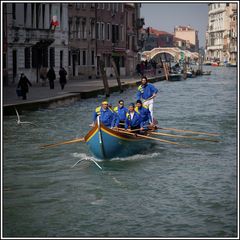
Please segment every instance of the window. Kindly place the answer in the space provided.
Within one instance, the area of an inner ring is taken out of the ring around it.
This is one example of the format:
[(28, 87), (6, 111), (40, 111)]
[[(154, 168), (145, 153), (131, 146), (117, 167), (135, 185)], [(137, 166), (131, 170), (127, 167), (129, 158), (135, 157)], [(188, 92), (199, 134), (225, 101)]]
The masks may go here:
[(95, 25), (94, 20), (91, 20), (91, 30), (90, 31), (91, 35), (91, 39), (95, 39)]
[(63, 50), (61, 50), (60, 53), (60, 67), (63, 67)]
[(119, 26), (117, 25), (115, 25), (115, 26), (114, 30), (115, 29), (114, 33), (116, 42), (120, 41), (119, 40)]
[(14, 2), (12, 5), (12, 18), (15, 19), (16, 19), (16, 5)]
[(96, 31), (97, 29), (96, 34), (98, 36), (96, 36), (99, 41), (100, 37), (100, 24), (101, 23), (97, 22), (97, 27)]
[(45, 4), (42, 4), (42, 27), (44, 30), (45, 26)]
[(78, 65), (80, 65), (80, 49), (78, 52)]
[(86, 39), (87, 38), (86, 33), (86, 19), (83, 19), (82, 24), (82, 29), (83, 39)]
[(68, 51), (68, 65), (71, 66), (71, 51)]
[(110, 23), (107, 23), (107, 34), (106, 39), (109, 40), (110, 40)]
[(56, 67), (55, 66), (55, 48), (51, 47), (50, 50), (50, 66)]
[(104, 40), (105, 40), (105, 23), (102, 22), (101, 25), (101, 39)]
[(36, 28), (39, 28), (40, 18), (40, 5), (38, 2), (36, 5)]
[(25, 68), (30, 68), (30, 48), (28, 47), (27, 46), (24, 50), (24, 54), (25, 64)]
[(6, 63), (7, 63), (6, 57), (6, 53), (4, 53), (3, 56), (3, 68), (5, 69), (7, 65)]
[(84, 65), (85, 67), (86, 63), (86, 50), (83, 50), (82, 53), (82, 65)]
[(95, 65), (95, 57), (94, 50), (92, 50), (91, 53), (91, 65)]
[(27, 17), (27, 3), (24, 3), (24, 25), (26, 25)]
[(34, 26), (34, 3), (31, 3), (31, 22), (33, 28)]

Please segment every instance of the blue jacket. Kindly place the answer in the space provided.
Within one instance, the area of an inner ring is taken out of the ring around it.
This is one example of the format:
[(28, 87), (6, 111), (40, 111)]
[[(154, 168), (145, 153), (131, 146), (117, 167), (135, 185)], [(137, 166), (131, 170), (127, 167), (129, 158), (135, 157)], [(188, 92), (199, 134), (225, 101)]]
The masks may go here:
[(134, 127), (138, 126), (143, 127), (143, 122), (141, 117), (140, 114), (138, 114), (135, 110), (134, 113), (132, 120), (129, 112), (128, 110), (126, 121), (125, 124), (125, 129), (126, 129), (129, 127), (127, 126)]
[(100, 116), (100, 122), (104, 124), (107, 127), (114, 127), (116, 119), (116, 117), (113, 111), (110, 109), (109, 108), (105, 110), (101, 107), (97, 107), (95, 110), (95, 112), (93, 114), (93, 121), (95, 122), (97, 118), (97, 116)]
[(149, 83), (148, 83), (144, 86), (140, 85), (138, 88), (137, 95), (137, 100), (140, 100), (142, 97), (145, 101), (146, 100), (152, 97), (154, 93), (157, 93), (158, 91), (158, 89), (154, 87), (155, 86)]
[(135, 109), (136, 112), (139, 113), (143, 121), (144, 122), (149, 121), (147, 122), (152, 122), (152, 119), (151, 114), (149, 110), (146, 106), (143, 106), (139, 108), (137, 106)]
[(118, 107), (115, 107), (114, 110), (117, 114), (119, 118), (120, 121), (125, 121), (126, 119), (126, 114), (128, 111), (129, 110), (125, 107), (120, 107), (122, 108)]

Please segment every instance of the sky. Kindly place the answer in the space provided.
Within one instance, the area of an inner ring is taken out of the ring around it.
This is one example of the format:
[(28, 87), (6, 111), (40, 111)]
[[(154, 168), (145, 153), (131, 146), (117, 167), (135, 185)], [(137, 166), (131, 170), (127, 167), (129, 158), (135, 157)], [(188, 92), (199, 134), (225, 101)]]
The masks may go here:
[(159, 30), (168, 32), (173, 34), (174, 30), (174, 27), (178, 25), (185, 26), (189, 25), (196, 30), (198, 30), (199, 44), (200, 47), (205, 47), (205, 34), (207, 29), (208, 19), (208, 3), (178, 3), (180, 4), (174, 3), (158, 3), (142, 3), (141, 12), (141, 17), (145, 18), (145, 23), (144, 28), (151, 27), (155, 28)]

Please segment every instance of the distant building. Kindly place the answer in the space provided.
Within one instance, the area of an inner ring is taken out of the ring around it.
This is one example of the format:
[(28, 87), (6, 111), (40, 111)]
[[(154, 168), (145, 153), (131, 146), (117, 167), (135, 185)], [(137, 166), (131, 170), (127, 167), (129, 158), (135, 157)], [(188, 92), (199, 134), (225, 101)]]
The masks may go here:
[(197, 52), (198, 52), (199, 46), (198, 31), (189, 26), (176, 26), (174, 29), (174, 37), (177, 38), (183, 39), (187, 41), (189, 41), (189, 45), (191, 50)]
[[(67, 23), (68, 17), (68, 11), (67, 4), (63, 3), (3, 3), (4, 25), (4, 71), (5, 84), (17, 82), (19, 78), (20, 73), (24, 72), (31, 81), (40, 81), (40, 71), (41, 67), (48, 68), (52, 65), (57, 73), (60, 66), (67, 67), (68, 41), (68, 27)], [(56, 23), (52, 21), (56, 19)]]
[(237, 56), (237, 3), (209, 3), (208, 22), (208, 28), (206, 34), (206, 54), (205, 59), (210, 61), (231, 62), (236, 62)]
[(121, 76), (132, 75), (134, 72), (137, 59), (139, 32), (141, 25), (138, 24), (140, 19), (140, 4), (132, 3), (69, 3), (69, 68), (70, 76), (76, 79), (85, 78), (100, 77), (100, 73), (99, 64), (100, 60), (104, 62), (105, 70), (107, 76), (113, 76), (115, 75), (111, 60), (113, 59)]
[(164, 31), (160, 31), (151, 27), (145, 29), (145, 51), (148, 51), (154, 49), (152, 48), (165, 47), (172, 47), (174, 46), (173, 41), (173, 34)]

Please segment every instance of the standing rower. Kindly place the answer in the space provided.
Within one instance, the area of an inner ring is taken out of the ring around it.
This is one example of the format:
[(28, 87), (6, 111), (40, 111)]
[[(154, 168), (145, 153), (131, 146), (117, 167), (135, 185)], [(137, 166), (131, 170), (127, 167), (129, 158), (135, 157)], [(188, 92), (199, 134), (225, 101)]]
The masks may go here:
[(142, 97), (143, 101), (143, 105), (149, 106), (148, 107), (151, 114), (152, 120), (153, 118), (153, 106), (154, 98), (156, 97), (158, 90), (155, 86), (149, 83), (148, 82), (147, 77), (143, 76), (141, 80), (141, 84), (138, 88), (137, 95), (137, 100), (141, 100)]

